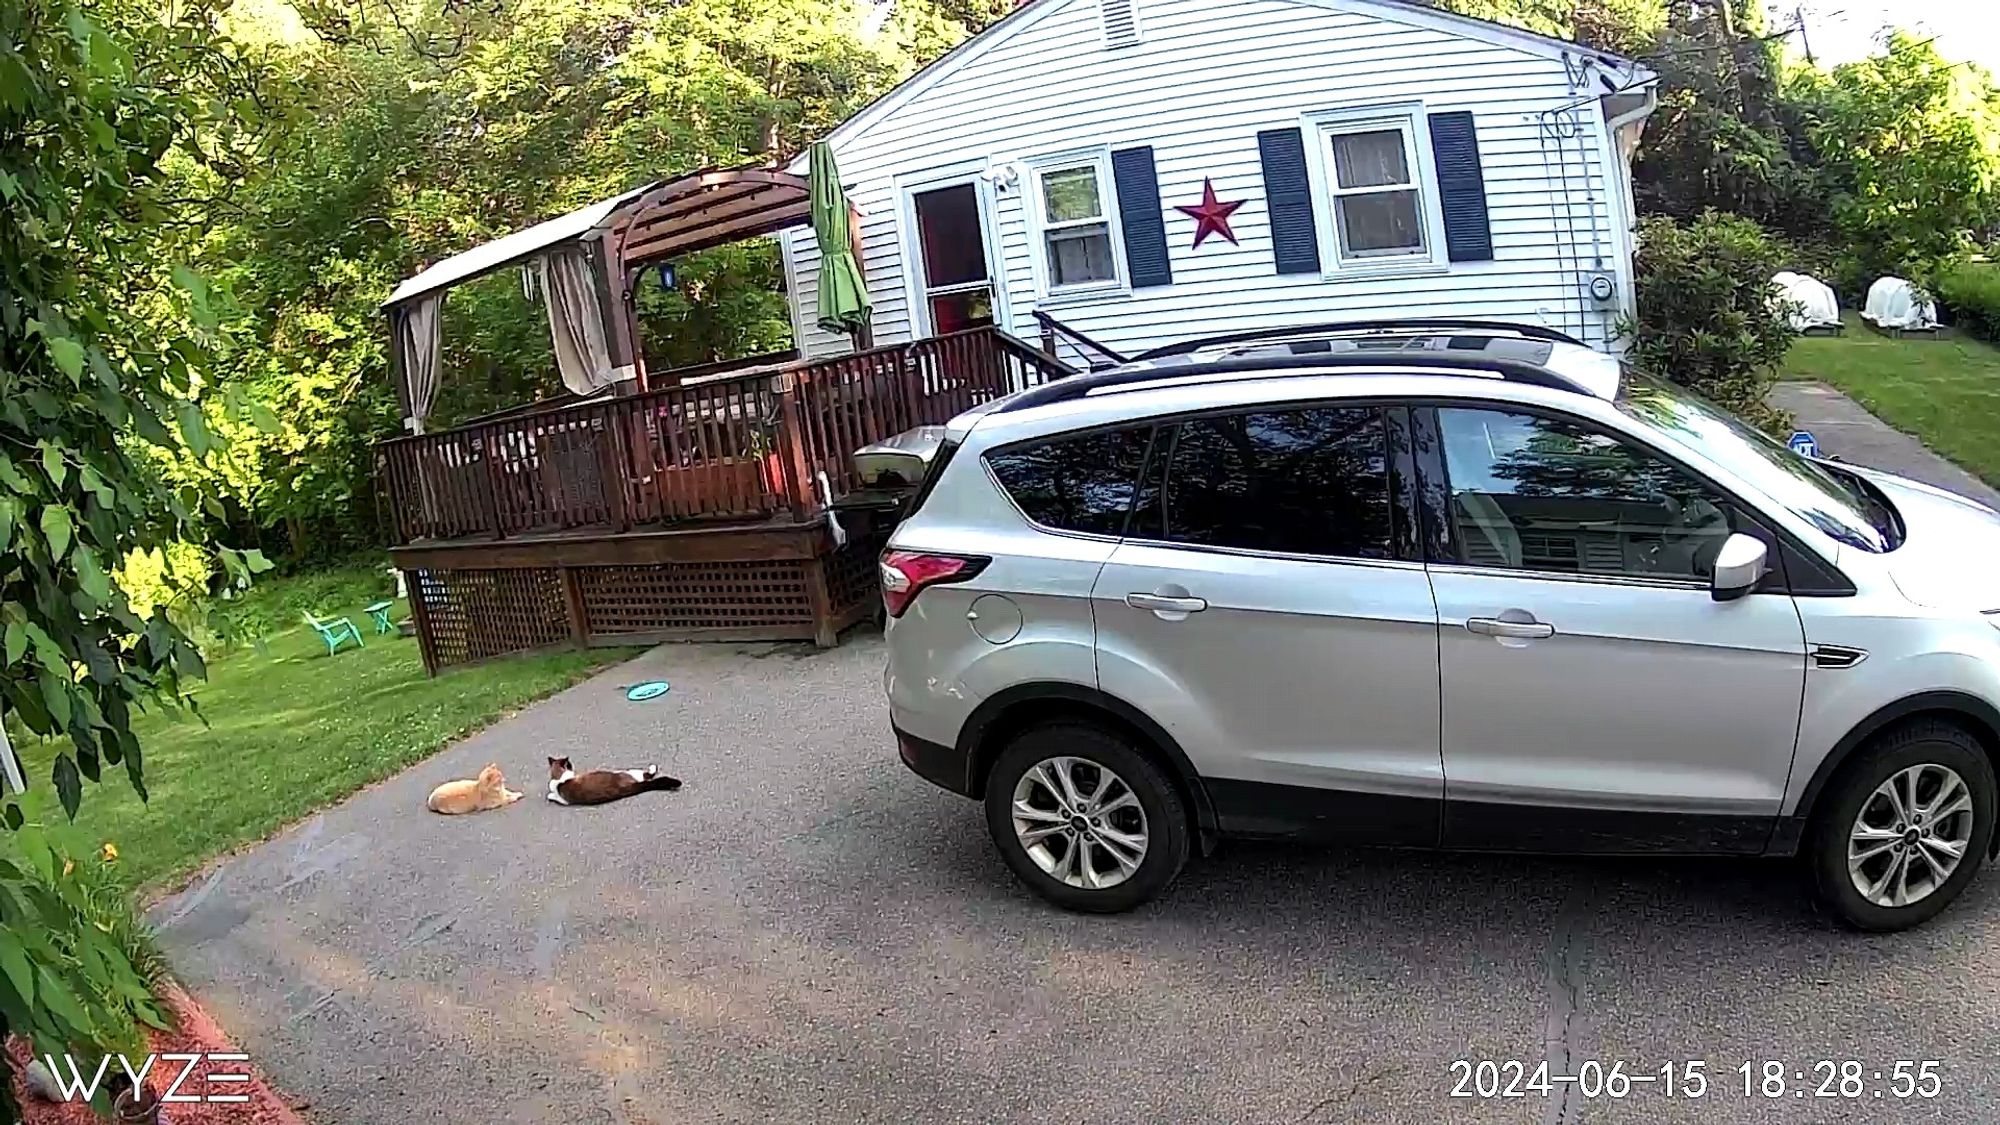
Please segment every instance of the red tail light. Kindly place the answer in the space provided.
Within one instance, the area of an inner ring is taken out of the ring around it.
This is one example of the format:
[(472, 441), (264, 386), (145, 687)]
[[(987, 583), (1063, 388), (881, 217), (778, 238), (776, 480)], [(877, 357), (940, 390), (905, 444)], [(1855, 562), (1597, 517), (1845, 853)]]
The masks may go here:
[(888, 615), (893, 618), (900, 617), (919, 593), (929, 586), (965, 581), (982, 571), (990, 560), (985, 557), (927, 553), (892, 549), (884, 552), (880, 560), (880, 573), (883, 599)]

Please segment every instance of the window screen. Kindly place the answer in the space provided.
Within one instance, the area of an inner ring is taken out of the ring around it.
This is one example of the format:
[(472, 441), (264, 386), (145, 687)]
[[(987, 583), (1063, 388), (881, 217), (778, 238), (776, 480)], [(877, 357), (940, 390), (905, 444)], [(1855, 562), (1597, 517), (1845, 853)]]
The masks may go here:
[(1385, 558), (1392, 555), (1388, 452), (1384, 420), (1378, 408), (1299, 409), (1223, 415), (1183, 422), (1178, 428), (1164, 490), (1167, 536), (1173, 542), (1338, 557)]

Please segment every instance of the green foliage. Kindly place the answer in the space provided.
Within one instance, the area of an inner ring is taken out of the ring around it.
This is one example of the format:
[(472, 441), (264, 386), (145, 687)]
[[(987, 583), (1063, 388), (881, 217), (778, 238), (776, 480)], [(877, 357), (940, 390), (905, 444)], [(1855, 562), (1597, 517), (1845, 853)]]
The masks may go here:
[[(383, 0), (310, 0), (297, 6), (303, 26), (237, 12), (227, 26), (239, 43), (257, 44), (284, 78), (284, 95), (306, 111), (263, 166), (236, 186), (200, 253), (221, 321), (217, 382), (237, 394), (261, 425), (207, 421), (230, 442), (227, 452), (198, 466), (181, 457), (158, 471), (172, 483), (198, 482), (224, 498), (219, 524), (295, 560), (326, 560), (378, 542), (371, 442), (400, 430), (379, 303), (402, 275), (475, 244), (646, 181), (706, 166), (780, 162), (960, 39), (966, 21), (989, 20), (1007, 7), (996, 0), (902, 1), (879, 29), (868, 26), (870, 7), (844, 0), (705, 0), (659, 6), (630, 0), (511, 0), (491, 5), (391, 6)], [(787, 347), (791, 333), (774, 246), (730, 246), (676, 263), (681, 285), (670, 294), (642, 284), (638, 312), (650, 363), (679, 365)], [(524, 292), (519, 270), (507, 270), (454, 291), (443, 310), (444, 376), (432, 417), (437, 425), (559, 394), (543, 306)]]
[(1988, 76), (1980, 68), (1946, 62), (1931, 43), (1897, 32), (1889, 37), (1881, 54), (1825, 72), (1801, 72), (1793, 87), (1812, 142), (1838, 188), (1830, 211), (1846, 249), (1839, 275), (1840, 289), (1857, 294), (1877, 277), (1892, 273), (1928, 286), (1935, 265), (1967, 249), (1975, 237), (2000, 221), (2000, 120)]
[(1686, 386), (1768, 428), (1779, 422), (1764, 399), (1795, 336), (1769, 279), (1785, 264), (1785, 248), (1756, 224), (1738, 216), (1711, 211), (1686, 224), (1659, 217), (1642, 221), (1636, 262), (1638, 319), (1620, 327), (1633, 340), (1627, 357), (1638, 366)]
[(1689, 220), (1708, 210), (1728, 210), (1797, 239), (1817, 238), (1828, 229), (1831, 187), (1812, 152), (1795, 107), (1784, 97), (1778, 39), (1758, 37), (1757, 7), (1739, 3), (1735, 5), (1685, 5), (1677, 7), (1645, 59), (1661, 75), (1658, 107), (1647, 123), (1634, 169), (1634, 194), (1641, 212)]
[(206, 616), (210, 627), (229, 645), (255, 641), (299, 627), (303, 611), (325, 616), (337, 612), (356, 614), (358, 623), (367, 624), (358, 614), (361, 607), (393, 596), (395, 587), (386, 556), (357, 556), (341, 564), (257, 583), (254, 587), (211, 602)]
[[(141, 1024), (165, 1028), (165, 1017), (153, 997), (149, 973), (157, 968), (157, 955), (115, 877), (100, 858), (75, 856), (55, 844), (40, 826), (27, 821), (10, 833), (0, 866), (0, 1026), (27, 1039), (35, 1053), (70, 1054), (91, 1062), (107, 1053), (124, 1052), (138, 1058), (145, 1050)], [(12, 1121), (11, 1083), (0, 1082), (0, 1114)]]
[(1932, 285), (1938, 299), (1953, 315), (1957, 325), (1989, 341), (2000, 341), (2000, 266), (1989, 262), (1960, 262), (1940, 269)]

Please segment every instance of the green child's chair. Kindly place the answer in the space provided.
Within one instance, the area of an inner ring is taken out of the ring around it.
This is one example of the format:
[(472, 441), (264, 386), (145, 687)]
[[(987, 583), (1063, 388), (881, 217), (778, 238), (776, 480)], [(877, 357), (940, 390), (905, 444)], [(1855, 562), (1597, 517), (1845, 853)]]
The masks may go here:
[(346, 617), (322, 620), (308, 612), (303, 612), (304, 620), (315, 629), (328, 648), (330, 656), (334, 655), (342, 644), (350, 642), (357, 648), (363, 647), (362, 635), (354, 623)]

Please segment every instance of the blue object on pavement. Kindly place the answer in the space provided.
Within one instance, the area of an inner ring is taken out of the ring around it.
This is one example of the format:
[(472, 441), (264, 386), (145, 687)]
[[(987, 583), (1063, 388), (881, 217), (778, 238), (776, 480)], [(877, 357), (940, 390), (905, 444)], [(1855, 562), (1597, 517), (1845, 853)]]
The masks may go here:
[(649, 700), (665, 694), (670, 690), (670, 685), (665, 681), (651, 681), (630, 686), (625, 693), (629, 701), (640, 701)]

